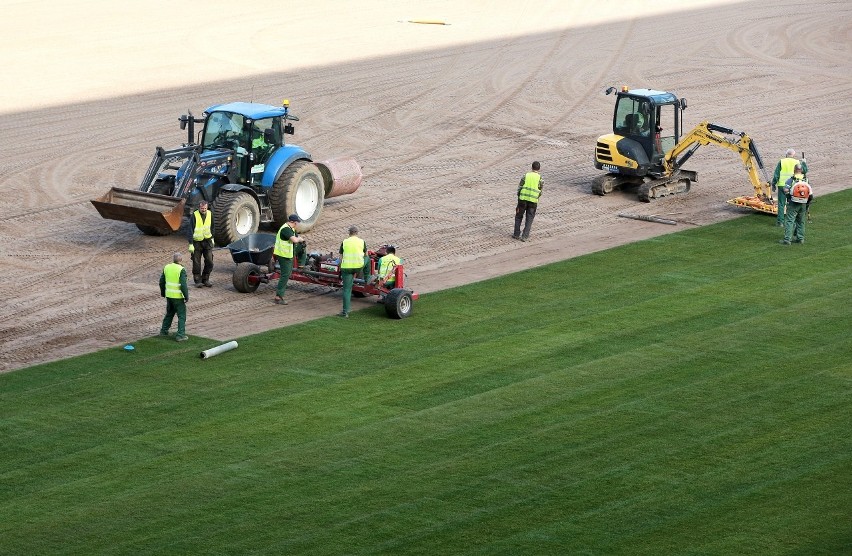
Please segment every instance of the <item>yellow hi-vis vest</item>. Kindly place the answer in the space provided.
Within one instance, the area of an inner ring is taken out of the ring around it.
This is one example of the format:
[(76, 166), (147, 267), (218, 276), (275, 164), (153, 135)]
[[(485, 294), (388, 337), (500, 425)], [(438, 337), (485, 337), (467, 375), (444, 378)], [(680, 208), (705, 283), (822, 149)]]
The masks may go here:
[(805, 181), (797, 181), (791, 189), (791, 201), (797, 203), (807, 203), (809, 198), (812, 193), (812, 187)]
[(795, 167), (800, 162), (796, 159), (787, 157), (780, 161), (780, 169), (778, 182), (776, 184), (779, 189), (784, 187), (788, 179), (794, 175)]
[(212, 236), (211, 232), (212, 214), (210, 210), (207, 211), (203, 218), (199, 210), (194, 211), (195, 223), (193, 238), (194, 241), (201, 241), (205, 239), (210, 239)]
[(378, 276), (388, 281), (395, 281), (394, 270), (397, 265), (400, 264), (401, 260), (393, 254), (388, 254), (381, 258), (379, 271), (378, 272)]
[(294, 249), (292, 241), (281, 239), (281, 233), (284, 228), (289, 226), (288, 224), (284, 224), (279, 230), (277, 235), (273, 253), (278, 257), (283, 258), (292, 259), (294, 255)]
[(521, 189), (519, 195), (519, 200), (524, 201), (528, 201), (537, 203), (539, 199), (540, 193), (539, 182), (540, 184), (540, 174), (531, 171), (526, 174), (524, 178), (524, 184)]
[(165, 283), (165, 295), (167, 298), (184, 299), (183, 293), (181, 289), (180, 278), (181, 272), (185, 269), (180, 264), (174, 263), (169, 263), (164, 267)]
[(341, 269), (360, 269), (364, 267), (365, 247), (365, 242), (356, 236), (351, 236), (343, 241), (343, 254), (341, 264)]

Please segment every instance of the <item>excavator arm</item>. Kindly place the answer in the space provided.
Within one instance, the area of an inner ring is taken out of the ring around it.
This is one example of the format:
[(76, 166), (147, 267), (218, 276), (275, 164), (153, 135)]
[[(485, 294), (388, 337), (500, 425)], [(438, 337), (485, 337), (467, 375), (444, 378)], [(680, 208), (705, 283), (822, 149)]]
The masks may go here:
[[(772, 200), (771, 190), (766, 171), (755, 144), (746, 133), (710, 123), (705, 121), (698, 125), (681, 139), (673, 149), (666, 154), (662, 162), (665, 175), (671, 175), (679, 169), (701, 145), (715, 145), (738, 153), (747, 171), (756, 197), (765, 203)], [(759, 169), (764, 179), (757, 173)]]

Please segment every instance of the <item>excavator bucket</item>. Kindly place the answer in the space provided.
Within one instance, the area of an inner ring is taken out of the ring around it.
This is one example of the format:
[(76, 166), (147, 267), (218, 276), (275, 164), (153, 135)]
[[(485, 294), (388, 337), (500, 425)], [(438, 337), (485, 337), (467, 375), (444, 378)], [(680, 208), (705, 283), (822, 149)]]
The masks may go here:
[(353, 193), (358, 189), (362, 182), (363, 176), (361, 168), (357, 161), (353, 158), (349, 157), (341, 157), (320, 162), (315, 162), (323, 177), (325, 188), (325, 198), (329, 198), (341, 195)]
[(181, 225), (184, 211), (185, 199), (170, 196), (118, 188), (111, 188), (106, 194), (99, 198), (91, 201), (103, 218), (122, 221), (164, 230), (177, 231)]
[(778, 214), (777, 204), (773, 202), (768, 202), (756, 196), (741, 196), (728, 200), (727, 203), (736, 206), (760, 212), (776, 215)]

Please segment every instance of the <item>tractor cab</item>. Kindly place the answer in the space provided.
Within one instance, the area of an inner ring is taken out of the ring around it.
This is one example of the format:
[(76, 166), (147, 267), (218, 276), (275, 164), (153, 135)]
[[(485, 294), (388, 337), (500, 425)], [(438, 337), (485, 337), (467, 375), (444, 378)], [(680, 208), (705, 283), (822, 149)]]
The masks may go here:
[[(686, 108), (686, 99), (679, 99), (672, 93), (646, 89), (629, 90), (626, 86), (617, 93), (617, 98), (613, 119), (613, 133), (639, 145), (644, 152), (646, 161), (656, 167), (667, 152), (676, 145), (682, 132), (681, 111)], [(611, 86), (606, 93), (610, 94), (616, 90)]]
[(265, 169), (265, 163), (276, 150), (284, 145), (283, 134), (294, 134), (294, 126), (286, 120), (299, 120), (294, 116), (288, 114), (289, 104), (280, 108), (250, 103), (231, 103), (208, 108), (205, 112), (204, 128), (201, 136), (202, 158), (211, 151), (228, 152), (234, 157), (234, 166), (229, 173), (231, 177), (231, 183), (259, 185)]

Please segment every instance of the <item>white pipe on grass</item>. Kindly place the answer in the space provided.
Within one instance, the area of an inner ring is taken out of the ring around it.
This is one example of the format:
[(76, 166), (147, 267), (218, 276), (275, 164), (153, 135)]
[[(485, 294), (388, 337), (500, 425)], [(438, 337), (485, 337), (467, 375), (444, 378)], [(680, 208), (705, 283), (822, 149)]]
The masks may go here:
[(200, 354), (200, 358), (205, 359), (209, 358), (224, 352), (229, 351), (238, 347), (238, 343), (235, 341), (228, 342), (201, 352)]

